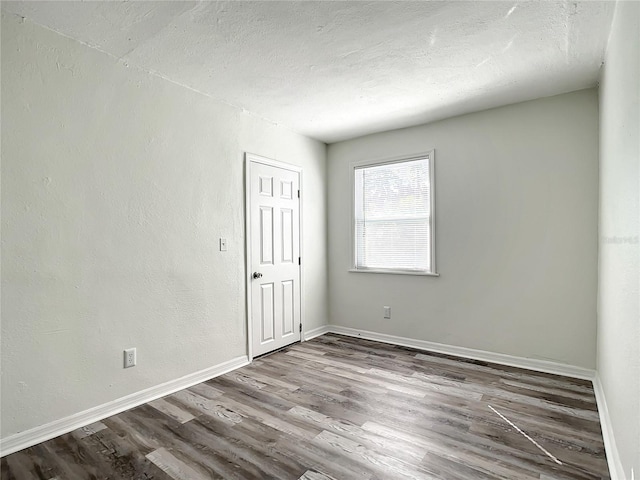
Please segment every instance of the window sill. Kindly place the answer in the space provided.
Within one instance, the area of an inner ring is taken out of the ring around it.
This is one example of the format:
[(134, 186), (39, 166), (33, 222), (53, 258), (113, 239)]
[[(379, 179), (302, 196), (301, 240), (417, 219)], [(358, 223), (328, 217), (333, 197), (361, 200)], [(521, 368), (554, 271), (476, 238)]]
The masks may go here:
[(347, 271), (354, 273), (364, 273), (387, 274), (401, 275), (424, 276), (432, 276), (437, 277), (441, 276), (438, 273), (432, 272), (411, 271), (407, 270), (379, 269), (356, 269), (352, 268)]

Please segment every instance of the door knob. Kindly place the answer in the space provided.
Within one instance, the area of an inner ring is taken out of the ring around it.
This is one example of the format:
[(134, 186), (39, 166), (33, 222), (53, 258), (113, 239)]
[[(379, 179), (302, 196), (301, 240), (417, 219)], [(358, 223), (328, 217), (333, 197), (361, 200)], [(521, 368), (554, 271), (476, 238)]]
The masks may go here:
[(262, 273), (256, 272), (254, 272), (253, 275), (253, 279), (257, 279), (262, 277)]

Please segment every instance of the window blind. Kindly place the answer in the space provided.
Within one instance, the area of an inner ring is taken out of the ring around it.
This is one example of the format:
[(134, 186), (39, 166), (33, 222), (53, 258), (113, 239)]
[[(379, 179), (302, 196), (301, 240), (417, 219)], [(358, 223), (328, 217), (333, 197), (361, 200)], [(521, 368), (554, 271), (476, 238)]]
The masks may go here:
[(400, 162), (355, 168), (355, 265), (356, 269), (389, 269), (394, 270), (431, 271), (431, 189), (429, 157)]

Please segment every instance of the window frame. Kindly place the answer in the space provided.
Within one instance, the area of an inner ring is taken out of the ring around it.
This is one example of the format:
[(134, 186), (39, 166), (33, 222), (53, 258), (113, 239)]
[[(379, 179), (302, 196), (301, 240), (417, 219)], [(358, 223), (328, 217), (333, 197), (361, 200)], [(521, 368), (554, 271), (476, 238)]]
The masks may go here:
[[(350, 219), (350, 236), (351, 252), (349, 272), (422, 276), (438, 276), (436, 262), (436, 238), (435, 181), (435, 149), (414, 154), (365, 160), (350, 163), (349, 167), (350, 175), (351, 202)], [(422, 270), (388, 268), (357, 268), (356, 233), (356, 201), (355, 197), (356, 191), (356, 170), (365, 167), (372, 167), (419, 160), (428, 159), (429, 165), (430, 199), (430, 216), (429, 220), (430, 234), (430, 271)]]

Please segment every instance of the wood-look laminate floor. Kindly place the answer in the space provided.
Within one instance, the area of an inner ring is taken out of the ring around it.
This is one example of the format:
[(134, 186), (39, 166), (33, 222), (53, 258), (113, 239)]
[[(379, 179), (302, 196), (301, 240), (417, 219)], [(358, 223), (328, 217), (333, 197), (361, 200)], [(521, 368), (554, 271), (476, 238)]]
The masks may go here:
[(329, 334), (254, 361), (251, 365), (1, 459), (2, 479), (151, 479), (163, 480), (246, 479), (296, 479), (315, 480), (338, 479), (525, 479), (552, 480), (609, 478), (594, 394), (590, 382), (435, 354), (358, 339)]

